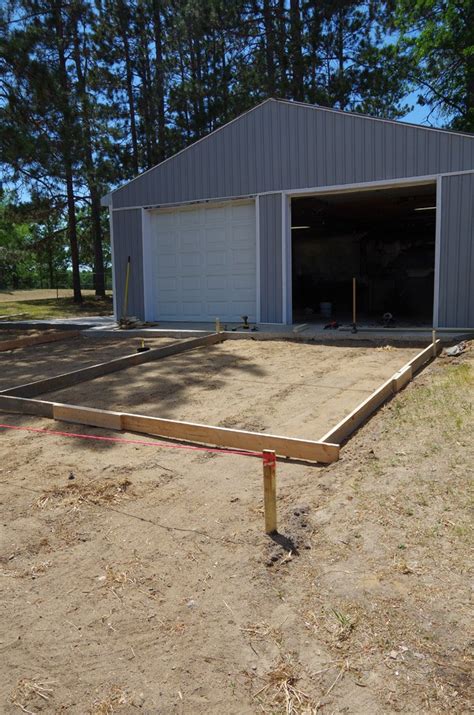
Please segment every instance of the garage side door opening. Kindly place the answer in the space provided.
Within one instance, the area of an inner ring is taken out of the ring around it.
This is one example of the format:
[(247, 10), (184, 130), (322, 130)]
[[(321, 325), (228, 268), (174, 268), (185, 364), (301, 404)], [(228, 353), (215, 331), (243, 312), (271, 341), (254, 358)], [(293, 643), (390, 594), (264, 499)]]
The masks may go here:
[(368, 324), (431, 325), (433, 318), (436, 206), (436, 185), (428, 185), (373, 190), (350, 193), (299, 197), (291, 199), (292, 277), (293, 321), (323, 321), (352, 322), (352, 278), (356, 276), (358, 322)]

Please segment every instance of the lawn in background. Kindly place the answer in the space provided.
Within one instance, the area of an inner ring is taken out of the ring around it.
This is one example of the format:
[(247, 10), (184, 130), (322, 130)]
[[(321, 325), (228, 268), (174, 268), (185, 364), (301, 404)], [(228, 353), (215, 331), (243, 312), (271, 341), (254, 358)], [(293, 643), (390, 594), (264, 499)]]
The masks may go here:
[(83, 291), (83, 304), (75, 304), (72, 297), (72, 291), (60, 290), (58, 299), (55, 290), (32, 290), (30, 291), (0, 291), (0, 316), (18, 316), (18, 320), (58, 318), (68, 318), (87, 316), (109, 316), (113, 314), (112, 296), (108, 295), (103, 299), (97, 298), (92, 291)]

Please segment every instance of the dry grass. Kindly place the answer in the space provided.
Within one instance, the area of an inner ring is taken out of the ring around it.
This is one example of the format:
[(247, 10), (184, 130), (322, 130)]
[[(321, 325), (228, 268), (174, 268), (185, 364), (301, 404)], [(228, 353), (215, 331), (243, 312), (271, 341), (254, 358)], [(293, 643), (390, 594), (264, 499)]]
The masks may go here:
[(73, 507), (77, 507), (84, 503), (88, 502), (97, 505), (108, 503), (116, 503), (129, 495), (133, 495), (133, 491), (129, 488), (133, 485), (127, 478), (117, 483), (110, 481), (98, 482), (92, 481), (85, 483), (72, 482), (62, 486), (55, 486), (41, 495), (35, 504), (41, 509), (59, 504)]
[(49, 701), (52, 695), (53, 691), (52, 685), (55, 684), (51, 681), (46, 681), (36, 677), (32, 679), (24, 678), (20, 680), (11, 695), (11, 701), (15, 706), (19, 707), (22, 711), (31, 715), (35, 715), (35, 711), (29, 708), (35, 707), (34, 703), (40, 701)]
[(89, 710), (89, 715), (111, 715), (124, 706), (131, 704), (129, 698), (125, 691), (117, 686), (112, 686), (109, 691), (105, 696), (96, 699)]
[(317, 711), (318, 705), (310, 700), (310, 696), (297, 685), (299, 678), (297, 668), (289, 657), (279, 661), (277, 665), (264, 676), (265, 684), (252, 697), (259, 702), (263, 713), (285, 713), (285, 715), (314, 715)]

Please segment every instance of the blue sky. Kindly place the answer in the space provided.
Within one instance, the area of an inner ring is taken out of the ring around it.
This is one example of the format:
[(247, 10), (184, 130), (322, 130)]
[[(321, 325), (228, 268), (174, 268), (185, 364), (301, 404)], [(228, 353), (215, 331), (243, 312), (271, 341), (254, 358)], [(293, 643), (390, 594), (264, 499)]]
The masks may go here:
[(419, 92), (414, 92), (406, 97), (406, 101), (410, 104), (414, 105), (414, 109), (402, 118), (402, 121), (405, 121), (417, 124), (424, 124), (428, 126), (439, 127), (443, 125), (437, 113), (432, 111), (429, 106), (420, 106), (416, 104)]

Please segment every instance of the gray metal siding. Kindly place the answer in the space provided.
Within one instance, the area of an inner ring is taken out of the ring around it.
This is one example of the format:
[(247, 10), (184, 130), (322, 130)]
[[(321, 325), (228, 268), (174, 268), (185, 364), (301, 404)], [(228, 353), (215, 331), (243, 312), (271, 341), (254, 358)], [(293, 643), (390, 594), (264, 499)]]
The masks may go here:
[(440, 238), (439, 313), (438, 317), (439, 327), (467, 327), (474, 328), (474, 173), (442, 178), (441, 193), (441, 215)]
[(248, 195), (265, 192), (348, 184), (437, 174), (474, 168), (474, 137), (422, 128), (275, 100), (270, 100), (141, 176), (112, 194), (113, 207), (143, 206)]
[(259, 230), (260, 252), (260, 322), (265, 323), (279, 323), (283, 322), (282, 298), (282, 194), (278, 193), (259, 197)]
[(127, 314), (144, 320), (143, 260), (142, 245), (142, 224), (141, 209), (136, 210), (116, 211), (112, 213), (113, 235), (115, 291), (116, 311), (119, 320), (122, 316), (128, 255), (130, 257), (130, 272)]

